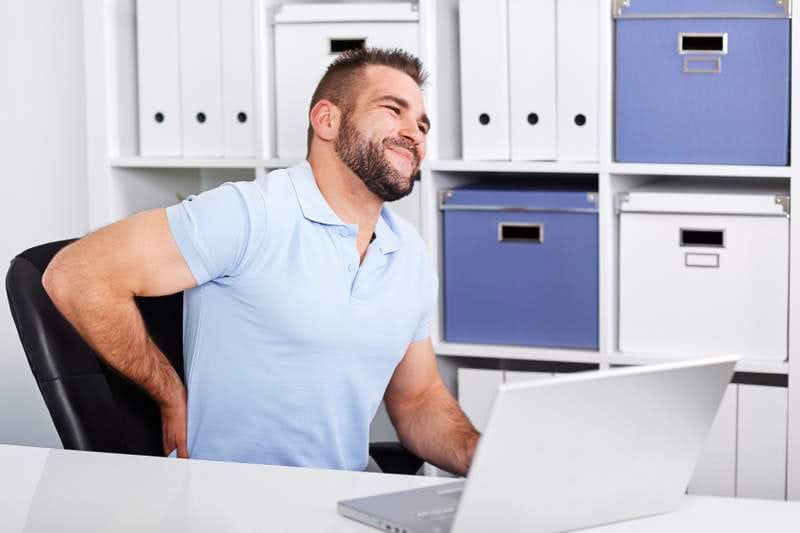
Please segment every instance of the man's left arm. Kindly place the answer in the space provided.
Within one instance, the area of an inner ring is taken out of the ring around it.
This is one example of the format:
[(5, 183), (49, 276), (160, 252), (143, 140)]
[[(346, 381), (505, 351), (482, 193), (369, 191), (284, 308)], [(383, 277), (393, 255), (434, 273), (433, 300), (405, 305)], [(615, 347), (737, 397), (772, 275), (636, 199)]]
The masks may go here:
[(430, 338), (416, 342), (412, 342), (389, 382), (384, 398), (387, 411), (403, 446), (419, 457), (438, 467), (457, 474), (467, 475), (480, 435), (464, 414), (442, 381), (437, 368), (435, 355)]

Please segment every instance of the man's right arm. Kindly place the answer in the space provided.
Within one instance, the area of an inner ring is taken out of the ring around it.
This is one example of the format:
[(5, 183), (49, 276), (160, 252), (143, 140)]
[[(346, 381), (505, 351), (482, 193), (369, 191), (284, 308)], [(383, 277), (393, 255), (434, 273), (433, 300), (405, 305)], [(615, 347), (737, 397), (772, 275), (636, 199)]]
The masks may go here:
[(64, 248), (54, 257), (43, 276), (43, 286), (55, 305), (86, 341), (109, 365), (141, 387), (157, 402), (161, 411), (164, 437), (163, 442), (165, 455), (177, 448), (179, 457), (188, 457), (186, 446), (186, 391), (176, 371), (148, 335), (141, 315), (134, 301), (134, 296), (157, 296), (177, 293), (197, 284), (172, 235), (164, 209), (155, 209), (137, 214), (93, 233)]

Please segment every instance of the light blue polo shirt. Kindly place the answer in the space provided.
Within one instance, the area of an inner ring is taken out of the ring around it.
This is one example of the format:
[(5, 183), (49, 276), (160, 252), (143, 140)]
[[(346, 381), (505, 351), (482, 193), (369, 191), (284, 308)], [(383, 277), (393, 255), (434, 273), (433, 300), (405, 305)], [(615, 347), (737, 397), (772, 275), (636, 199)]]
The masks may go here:
[(343, 223), (331, 209), (318, 188), (309, 164), (304, 162), (252, 182), (228, 183), (167, 208), (169, 225), (178, 246), (199, 286), (184, 293), (184, 350), (188, 403), (188, 449), (191, 458), (357, 470), (366, 468), (369, 427), (388, 382), (411, 342), (426, 339), (438, 284), (422, 240), (413, 227), (384, 206), (371, 243), (361, 266), (356, 246), (357, 225)]

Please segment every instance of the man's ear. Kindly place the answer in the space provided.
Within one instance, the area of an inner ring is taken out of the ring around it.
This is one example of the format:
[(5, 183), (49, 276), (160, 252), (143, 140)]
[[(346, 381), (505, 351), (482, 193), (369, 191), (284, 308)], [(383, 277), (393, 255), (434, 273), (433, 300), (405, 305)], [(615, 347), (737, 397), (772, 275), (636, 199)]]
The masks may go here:
[(315, 104), (311, 110), (309, 117), (310, 123), (316, 135), (326, 141), (332, 141), (336, 139), (341, 118), (341, 111), (331, 100), (322, 99)]

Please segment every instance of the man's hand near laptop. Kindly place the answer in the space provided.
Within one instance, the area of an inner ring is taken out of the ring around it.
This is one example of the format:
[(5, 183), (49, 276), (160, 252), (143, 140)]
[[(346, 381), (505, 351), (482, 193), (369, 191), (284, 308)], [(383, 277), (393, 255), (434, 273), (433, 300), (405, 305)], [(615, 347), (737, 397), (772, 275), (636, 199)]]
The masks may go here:
[(411, 344), (402, 361), (397, 367), (384, 396), (387, 411), (403, 445), (414, 454), (445, 470), (462, 475), (467, 474), (480, 435), (465, 416), (456, 402), (443, 383), (436, 367), (435, 355), (430, 338)]

